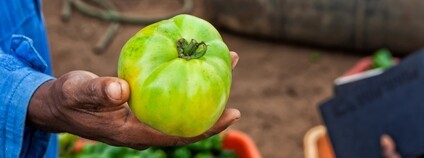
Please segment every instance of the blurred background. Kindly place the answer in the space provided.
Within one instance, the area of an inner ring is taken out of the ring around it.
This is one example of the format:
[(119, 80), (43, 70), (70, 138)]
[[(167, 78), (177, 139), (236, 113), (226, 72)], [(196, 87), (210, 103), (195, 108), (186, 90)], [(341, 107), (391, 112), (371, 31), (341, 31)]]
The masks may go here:
[[(333, 81), (353, 66), (360, 59), (381, 48), (387, 48), (397, 56), (404, 56), (421, 47), (423, 40), (423, 30), (418, 29), (424, 24), (423, 18), (419, 19), (419, 15), (423, 15), (417, 7), (424, 5), (422, 1), (379, 0), (369, 1), (347, 0), (296, 0), (195, 0), (193, 4), (192, 14), (206, 19), (219, 29), (229, 48), (239, 54), (240, 60), (233, 74), (233, 83), (228, 106), (240, 109), (243, 118), (230, 128), (240, 130), (250, 135), (265, 158), (297, 158), (304, 157), (304, 147), (303, 138), (308, 130), (323, 123), (318, 111), (318, 104), (333, 95)], [(72, 15), (65, 21), (61, 15), (64, 1), (50, 1), (44, 0), (43, 7), (51, 49), (55, 76), (59, 76), (73, 70), (87, 70), (102, 76), (116, 76), (118, 57), (123, 44), (140, 29), (146, 25), (121, 24), (110, 44), (100, 51), (94, 52), (95, 46), (104, 35), (111, 23), (84, 14), (72, 7)], [(182, 1), (156, 0), (116, 0), (112, 2), (117, 10), (124, 14), (146, 17), (164, 16), (177, 11), (183, 7)]]

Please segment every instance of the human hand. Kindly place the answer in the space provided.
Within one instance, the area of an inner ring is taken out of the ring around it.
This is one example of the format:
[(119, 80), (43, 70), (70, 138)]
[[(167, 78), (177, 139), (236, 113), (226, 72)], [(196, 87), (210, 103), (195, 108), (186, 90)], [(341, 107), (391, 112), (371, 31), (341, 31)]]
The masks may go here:
[(384, 134), (386, 135), (382, 135), (380, 139), (380, 143), (381, 145), (383, 158), (401, 158), (401, 157), (397, 151), (396, 152), (396, 147), (395, 143), (392, 138), (388, 135)]
[[(218, 133), (225, 129), (240, 118), (240, 113), (237, 109), (226, 108), (217, 123), (210, 129), (197, 137), (189, 138), (178, 137), (166, 135), (149, 127), (141, 122), (135, 117), (126, 103), (129, 97), (130, 91), (128, 83), (121, 79), (114, 77), (99, 77), (92, 73), (84, 71), (72, 71), (62, 76), (55, 80), (48, 81), (39, 87), (31, 99), (28, 109), (27, 120), (32, 126), (52, 132), (68, 132), (86, 138), (99, 141), (118, 146), (125, 146), (137, 149), (144, 149), (153, 146), (172, 146), (188, 144), (201, 140)], [(235, 52), (231, 52), (232, 65), (234, 69), (239, 57)]]

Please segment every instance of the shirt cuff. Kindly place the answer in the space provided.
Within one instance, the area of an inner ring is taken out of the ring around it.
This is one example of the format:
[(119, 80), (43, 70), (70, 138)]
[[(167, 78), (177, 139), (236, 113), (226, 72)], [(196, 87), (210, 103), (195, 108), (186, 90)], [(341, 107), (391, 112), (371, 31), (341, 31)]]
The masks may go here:
[(8, 155), (5, 157), (19, 157), (20, 155), (25, 157), (26, 156), (42, 157), (46, 150), (49, 139), (49, 134), (45, 132), (25, 126), (27, 110), (31, 97), (38, 87), (45, 82), (54, 78), (52, 77), (36, 71), (27, 70), (21, 78), (8, 99), (6, 118), (5, 134), (6, 138), (5, 140), (6, 152)]
[(26, 117), (29, 103), (32, 96), (39, 86), (49, 80), (54, 79), (52, 76), (42, 73), (46, 71), (47, 67), (43, 59), (34, 48), (32, 40), (22, 35), (15, 35), (11, 37), (12, 41), (9, 53), (6, 53), (0, 50), (0, 99), (0, 126), (0, 157), (10, 158), (23, 157), (43, 157), (46, 151), (50, 134), (40, 130), (26, 126)]

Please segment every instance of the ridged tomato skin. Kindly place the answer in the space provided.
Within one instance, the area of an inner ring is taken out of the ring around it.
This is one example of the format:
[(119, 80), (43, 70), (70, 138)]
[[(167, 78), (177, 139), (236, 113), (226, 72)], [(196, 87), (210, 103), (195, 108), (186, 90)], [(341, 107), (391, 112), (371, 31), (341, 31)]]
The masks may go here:
[[(159, 131), (169, 135), (185, 137), (193, 137), (201, 134), (213, 126), (221, 115), (229, 98), (232, 76), (230, 52), (228, 48), (222, 39), (219, 33), (209, 22), (194, 16), (184, 14), (176, 16), (170, 19), (161, 21), (148, 26), (142, 29), (127, 41), (121, 51), (118, 64), (118, 76), (128, 82), (130, 86), (131, 92), (130, 98), (128, 103), (132, 111), (140, 121)], [(193, 42), (199, 43), (192, 55), (183, 53), (183, 49), (179, 49), (181, 45), (186, 46)], [(188, 43), (182, 44), (181, 39), (185, 39)], [(199, 52), (203, 52), (202, 56), (198, 58)]]

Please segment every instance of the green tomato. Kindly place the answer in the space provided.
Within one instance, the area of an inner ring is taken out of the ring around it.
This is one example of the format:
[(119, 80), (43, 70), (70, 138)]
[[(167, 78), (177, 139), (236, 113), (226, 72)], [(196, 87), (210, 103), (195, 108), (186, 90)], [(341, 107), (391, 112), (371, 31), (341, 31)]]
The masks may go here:
[(104, 143), (98, 143), (96, 144), (90, 149), (91, 151), (91, 153), (99, 153), (97, 154), (102, 153), (110, 146)]
[(180, 148), (175, 149), (173, 153), (172, 152), (172, 157), (175, 158), (190, 158), (192, 153), (191, 152), (188, 148), (184, 147), (180, 147)]
[(108, 155), (113, 158), (121, 156), (125, 154), (126, 150), (124, 147), (117, 147), (108, 145), (108, 147), (102, 152), (104, 155)]
[(233, 151), (229, 150), (224, 150), (219, 154), (218, 158), (237, 158), (237, 154)]
[(212, 149), (213, 145), (209, 138), (201, 141), (200, 141), (190, 144), (187, 145), (187, 149), (188, 148), (195, 151), (210, 151)]
[(166, 155), (165, 151), (158, 149), (159, 150), (155, 150), (151, 156), (148, 158), (167, 158), (167, 153)]
[(82, 154), (93, 153), (95, 152), (93, 152), (96, 147), (94, 146), (96, 145), (90, 144), (85, 144), (82, 149), (82, 151), (78, 154)]
[(120, 56), (118, 64), (118, 76), (129, 83), (131, 90), (130, 98), (128, 103), (137, 118), (151, 127), (160, 131), (166, 134), (185, 137), (191, 137), (199, 135), (212, 127), (222, 113), (229, 96), (232, 76), (230, 52), (228, 48), (222, 39), (218, 31), (208, 22), (199, 18), (189, 15), (179, 15), (170, 19), (161, 21), (148, 26), (144, 28), (132, 37), (123, 47)]
[(197, 154), (193, 157), (196, 158), (214, 158), (213, 154), (209, 152), (202, 152)]
[(211, 143), (211, 146), (212, 144), (211, 150), (219, 151), (222, 150), (222, 137), (219, 135), (213, 135), (215, 136), (210, 136), (212, 137), (208, 138)]
[(78, 139), (78, 137), (74, 135), (67, 133), (63, 133), (58, 135), (59, 144), (60, 156), (64, 156), (72, 154), (73, 147), (75, 143)]

